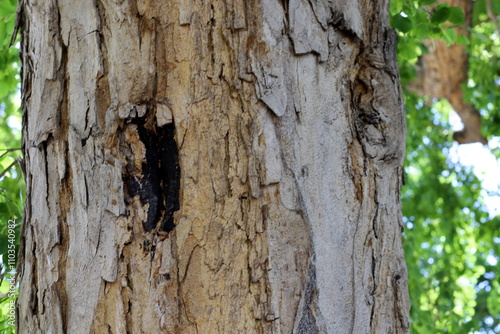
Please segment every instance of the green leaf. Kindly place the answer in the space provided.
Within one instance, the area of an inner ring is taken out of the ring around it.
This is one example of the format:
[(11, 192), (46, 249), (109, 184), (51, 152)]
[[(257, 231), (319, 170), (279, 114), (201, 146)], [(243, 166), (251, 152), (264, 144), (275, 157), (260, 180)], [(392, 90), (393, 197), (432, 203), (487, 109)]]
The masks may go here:
[(448, 45), (449, 45), (453, 44), (456, 40), (457, 39), (457, 35), (455, 29), (451, 28), (447, 28), (449, 29), (444, 30), (444, 37)]
[(432, 15), (431, 20), (432, 24), (439, 24), (443, 23), (449, 19), (450, 15), (450, 7), (447, 5), (443, 6), (438, 6)]
[(412, 28), (412, 23), (410, 19), (402, 16), (398, 14), (392, 17), (392, 26), (397, 30), (404, 33), (408, 33)]
[(420, 0), (419, 3), (422, 6), (430, 5), (436, 2), (436, 0)]
[(415, 59), (419, 56), (418, 51), (413, 45), (409, 44), (399, 44), (398, 47), (398, 52), (401, 58), (408, 60)]
[(466, 35), (461, 35), (457, 37), (456, 43), (459, 45), (468, 45), (470, 42)]
[(456, 7), (452, 6), (454, 7), (449, 7), (450, 12), (449, 14), (448, 21), (455, 24), (461, 25), (465, 24), (465, 16), (463, 11), (460, 7)]
[(391, 0), (390, 3), (390, 13), (393, 14), (400, 13), (403, 7), (403, 0)]

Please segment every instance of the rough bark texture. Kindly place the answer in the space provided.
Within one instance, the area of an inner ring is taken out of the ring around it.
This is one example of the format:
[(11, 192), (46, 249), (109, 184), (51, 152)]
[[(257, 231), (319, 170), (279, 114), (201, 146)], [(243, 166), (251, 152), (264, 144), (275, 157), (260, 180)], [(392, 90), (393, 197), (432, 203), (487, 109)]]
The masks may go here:
[(240, 1), (110, 1), (28, 0), (20, 3), (23, 73), (24, 145), (28, 191), (20, 265), (19, 332), (29, 333), (408, 333), (409, 311), (406, 271), (400, 237), (402, 229), (399, 198), (404, 150), (405, 127), (395, 54), (396, 35), (388, 28), (387, 1)]
[[(485, 145), (487, 144), (487, 139), (481, 135), (481, 116), (479, 111), (465, 101), (462, 86), (467, 84), (468, 74), (468, 54), (464, 45), (453, 45), (447, 46), (446, 41), (433, 39), (425, 42), (430, 52), (422, 56), (419, 60), (418, 72), (417, 77), (413, 82), (408, 85), (408, 89), (420, 95), (430, 98), (447, 99), (460, 118), (464, 126), (463, 130), (456, 132), (453, 137), (459, 144), (463, 144), (479, 142)], [(446, 3), (452, 6), (460, 7), (465, 12), (466, 24), (456, 29), (458, 35), (469, 35), (467, 30), (471, 23), (473, 2), (469, 0), (441, 0), (437, 3)]]

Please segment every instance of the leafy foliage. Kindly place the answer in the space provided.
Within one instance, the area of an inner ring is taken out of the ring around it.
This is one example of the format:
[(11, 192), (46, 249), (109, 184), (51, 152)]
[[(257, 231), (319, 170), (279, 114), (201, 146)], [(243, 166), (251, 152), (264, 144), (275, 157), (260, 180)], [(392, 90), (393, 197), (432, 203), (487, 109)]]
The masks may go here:
[[(482, 185), (471, 169), (454, 162), (450, 155), (453, 145), (452, 130), (448, 120), (452, 109), (447, 101), (427, 101), (420, 97), (405, 91), (405, 104), (408, 128), (407, 143), (407, 155), (405, 165), (406, 184), (403, 189), (403, 213), (406, 226), (404, 246), (409, 273), (412, 333), (489, 333), (500, 332), (500, 272), (498, 262), (500, 254), (500, 217), (491, 217), (483, 200), (484, 193)], [(415, 77), (418, 57), (428, 51), (422, 41), (430, 37), (443, 39), (448, 43), (466, 44), (470, 56), (469, 81), (465, 89), (467, 102), (475, 106), (483, 116), (483, 133), (490, 137), (499, 133), (500, 114), (497, 108), (500, 104), (499, 73), (500, 40), (492, 22), (486, 17), (485, 0), (475, 1), (473, 25), (470, 31), (470, 37), (458, 36), (453, 28), (464, 23), (464, 14), (460, 8), (442, 4), (435, 4), (435, 0), (410, 1), (406, 0), (391, 0), (391, 24), (399, 31), (398, 56), (403, 86)], [(500, 2), (496, 1), (495, 13), (500, 14)]]
[(455, 43), (462, 44), (467, 44), (469, 41), (465, 35), (456, 36), (455, 27), (465, 24), (464, 14), (461, 8), (450, 6), (446, 4), (439, 4), (435, 7), (429, 5), (435, 4), (436, 0), (392, 0), (390, 6), (390, 13), (391, 25), (400, 33), (397, 50), (400, 67), (401, 77), (403, 84), (407, 83), (415, 77), (417, 58), (428, 51), (423, 41), (432, 38), (443, 39), (449, 44)]
[(489, 290), (499, 284), (498, 269), (488, 261), (488, 256), (500, 254), (500, 240), (494, 238), (500, 230), (500, 217), (490, 217), (482, 200), (481, 183), (469, 168), (453, 163), (449, 156), (452, 146), (451, 129), (447, 119), (447, 114), (451, 108), (443, 101), (436, 102), (431, 106), (426, 106), (421, 98), (408, 93), (406, 99), (407, 118), (410, 125), (408, 132), (408, 154), (406, 160), (406, 184), (403, 190), (403, 213), (406, 226), (404, 246), (409, 273), (409, 283), (412, 305), (412, 330), (416, 333), (470, 333), (480, 329), (495, 328), (498, 324), (495, 311), (497, 296)]
[[(469, 66), (469, 80), (466, 98), (480, 111), (483, 117), (483, 129), (485, 134), (489, 136), (496, 135), (500, 135), (500, 32), (495, 30), (494, 26), (488, 18), (486, 13), (485, 0), (479, 0), (475, 2), (475, 14), (473, 18), (473, 29), (471, 30), (469, 50), (470, 55)], [(500, 1), (492, 1), (494, 12), (498, 15), (500, 12)], [(500, 158), (500, 148), (493, 152)]]

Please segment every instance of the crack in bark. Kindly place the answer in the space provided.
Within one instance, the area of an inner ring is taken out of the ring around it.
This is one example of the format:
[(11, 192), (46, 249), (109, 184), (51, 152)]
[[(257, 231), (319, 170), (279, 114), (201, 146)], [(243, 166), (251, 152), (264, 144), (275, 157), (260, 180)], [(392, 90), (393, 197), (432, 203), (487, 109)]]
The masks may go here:
[(314, 261), (312, 258), (310, 262), (307, 279), (304, 291), (303, 300), (301, 304), (300, 317), (297, 328), (297, 333), (320, 334), (320, 326), (317, 318), (319, 310), (316, 305), (317, 301), (317, 296), (316, 277)]
[(373, 179), (375, 192), (373, 198), (375, 210), (375, 214), (372, 220), (372, 231), (373, 229), (375, 239), (379, 239), (378, 232), (378, 222), (379, 208), (378, 195), (377, 180), (375, 176), (374, 175)]
[[(371, 270), (372, 280), (373, 284), (372, 291), (370, 291), (372, 297), (376, 289), (376, 266), (377, 262), (375, 257), (374, 254), (373, 246), (371, 246), (371, 252), (372, 250), (371, 259)], [(372, 302), (371, 306), (370, 319), (370, 328), (373, 328), (373, 323), (375, 315), (375, 302)]]

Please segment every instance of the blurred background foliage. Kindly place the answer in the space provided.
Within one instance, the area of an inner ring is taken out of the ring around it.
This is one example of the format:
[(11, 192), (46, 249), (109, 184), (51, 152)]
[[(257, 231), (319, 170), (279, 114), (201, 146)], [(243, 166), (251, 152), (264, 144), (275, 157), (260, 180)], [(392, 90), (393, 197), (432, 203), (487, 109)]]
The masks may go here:
[[(451, 156), (455, 145), (452, 138), (453, 130), (449, 120), (453, 110), (447, 102), (442, 100), (430, 100), (405, 91), (405, 104), (408, 128), (405, 173), (406, 182), (403, 188), (404, 244), (409, 274), (409, 285), (412, 305), (411, 316), (413, 333), (500, 333), (500, 275), (498, 259), (500, 255), (500, 219), (485, 203), (485, 196), (499, 196), (499, 193), (486, 192), (484, 186), (472, 167), (461, 165)], [(469, 56), (469, 80), (465, 89), (467, 102), (479, 109), (483, 120), (482, 133), (494, 144), (489, 148), (498, 161), (500, 157), (500, 101), (500, 32), (487, 12), (488, 0), (474, 0), (473, 18), (469, 36), (458, 35), (453, 28), (464, 24), (464, 14), (459, 8), (443, 4), (435, 4), (435, 0), (392, 0), (390, 8), (391, 24), (399, 32), (398, 54), (403, 88), (415, 77), (419, 56), (429, 51), (423, 41), (429, 38), (444, 39), (449, 45), (456, 43), (466, 45)], [(24, 187), (22, 174), (17, 162), (20, 157), (21, 117), (19, 110), (19, 65), (17, 48), (9, 46), (14, 26), (16, 0), (0, 0), (0, 254), (6, 259), (7, 243), (7, 224), (9, 219), (14, 219), (18, 225), (16, 234), (19, 239)], [(0, 286), (0, 333), (14, 333), (14, 329), (6, 324), (9, 299), (2, 295), (9, 289), (4, 279)], [(500, 1), (490, 1), (495, 19), (500, 16)], [(13, 273), (1, 268), (1, 278), (9, 278)]]
[(405, 164), (405, 184), (402, 191), (403, 213), (406, 228), (404, 235), (404, 245), (409, 274), (409, 285), (412, 307), (411, 311), (412, 333), (500, 333), (500, 272), (498, 259), (500, 255), (500, 217), (485, 204), (486, 196), (499, 196), (499, 185), (492, 191), (487, 192), (473, 167), (461, 165), (453, 155), (458, 144), (453, 142), (453, 129), (449, 119), (453, 111), (447, 100), (429, 100), (409, 92), (404, 88), (416, 77), (420, 56), (428, 51), (425, 40), (429, 38), (443, 39), (450, 45), (454, 43), (465, 45), (469, 57), (468, 82), (464, 89), (466, 101), (480, 111), (482, 118), (482, 133), (490, 142), (490, 149), (497, 161), (496, 174), (500, 174), (498, 163), (500, 156), (500, 58), (500, 37), (496, 22), (487, 14), (487, 5), (491, 6), (496, 21), (500, 16), (500, 1), (474, 0), (471, 25), (468, 30), (469, 35), (457, 35), (455, 27), (465, 24), (464, 14), (460, 8), (430, 0), (391, 0), (390, 12), (392, 25), (399, 32), (398, 57), (403, 87), (405, 91), (405, 107), (407, 115), (407, 154)]

